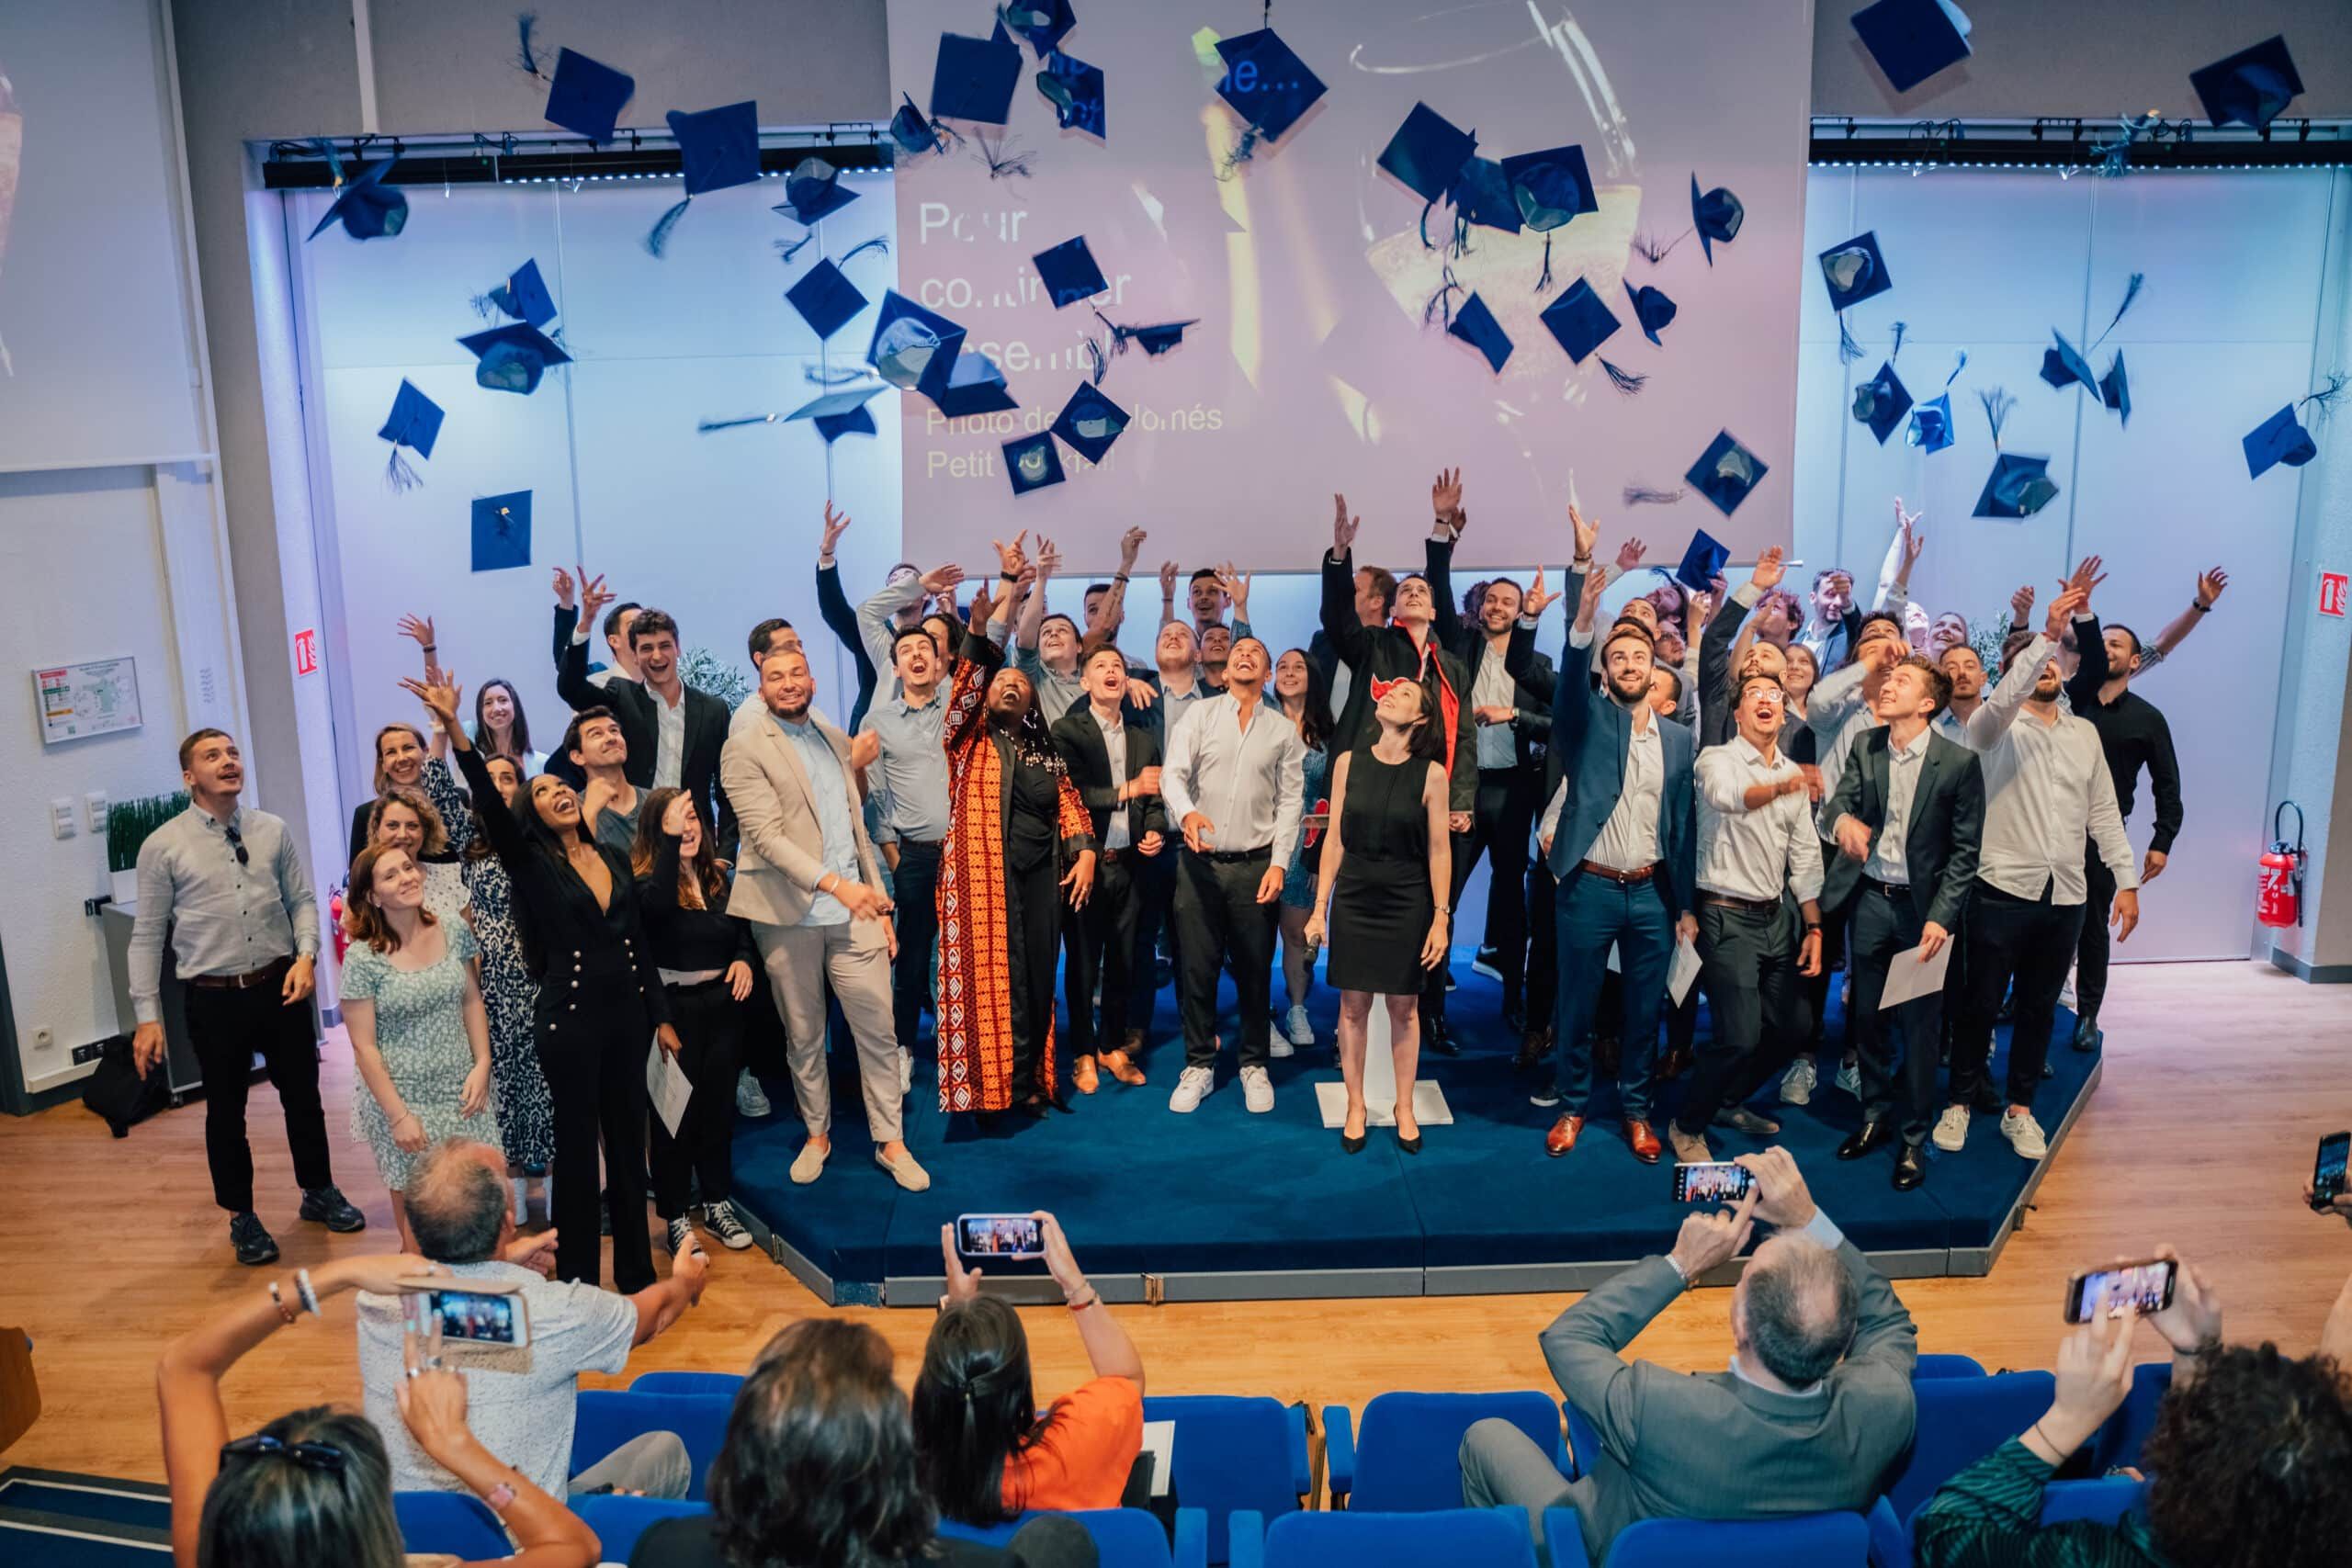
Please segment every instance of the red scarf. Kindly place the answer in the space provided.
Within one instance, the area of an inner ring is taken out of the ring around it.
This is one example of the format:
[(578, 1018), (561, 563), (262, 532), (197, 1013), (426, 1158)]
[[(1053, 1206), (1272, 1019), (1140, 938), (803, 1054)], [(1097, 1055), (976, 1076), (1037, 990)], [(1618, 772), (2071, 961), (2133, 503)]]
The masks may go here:
[[(1443, 738), (1445, 769), (1450, 778), (1454, 769), (1460, 695), (1453, 690), (1438, 656), (1440, 649), (1432, 631), (1419, 649), (1420, 665), (1417, 679), (1426, 682), (1431, 670), (1435, 669)], [(1384, 681), (1375, 678), (1370, 682), (1373, 698), (1376, 704), (1395, 683), (1395, 680)], [(1392, 619), (1391, 627), (1410, 636), (1410, 631), (1401, 622)]]

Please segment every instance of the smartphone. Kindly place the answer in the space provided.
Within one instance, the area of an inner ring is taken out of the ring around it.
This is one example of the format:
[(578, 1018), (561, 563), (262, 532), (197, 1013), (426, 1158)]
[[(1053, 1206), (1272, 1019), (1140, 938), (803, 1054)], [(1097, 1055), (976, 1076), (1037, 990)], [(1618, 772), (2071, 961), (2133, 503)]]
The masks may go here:
[(1042, 1225), (1033, 1215), (1010, 1213), (976, 1213), (959, 1215), (956, 1223), (957, 1249), (963, 1256), (1007, 1258), (1035, 1258), (1043, 1257)]
[(526, 1301), (514, 1286), (483, 1281), (464, 1290), (421, 1280), (402, 1282), (401, 1292), (408, 1329), (424, 1348), (436, 1354), (473, 1348), (502, 1350), (527, 1348), (531, 1340)]
[(2330, 1208), (2334, 1200), (2346, 1191), (2347, 1156), (2352, 1156), (2352, 1130), (2324, 1136), (2318, 1143), (2313, 1176), (2312, 1205), (2315, 1211), (2325, 1212)]
[(2075, 1276), (2068, 1284), (2065, 1304), (2065, 1321), (2071, 1324), (2087, 1323), (2098, 1314), (2115, 1317), (2130, 1307), (2144, 1316), (2172, 1305), (2177, 1268), (2171, 1260), (2151, 1260)]
[(1673, 1172), (1673, 1200), (1678, 1202), (1737, 1202), (1747, 1196), (1755, 1180), (1748, 1168), (1730, 1162), (1679, 1163)]

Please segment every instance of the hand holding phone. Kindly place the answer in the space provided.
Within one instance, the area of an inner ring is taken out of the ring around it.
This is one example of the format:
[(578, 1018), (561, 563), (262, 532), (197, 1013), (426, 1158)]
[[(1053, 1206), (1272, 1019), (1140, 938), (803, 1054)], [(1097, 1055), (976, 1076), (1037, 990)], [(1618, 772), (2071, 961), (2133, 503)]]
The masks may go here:
[(1736, 1203), (1746, 1197), (1755, 1183), (1755, 1177), (1746, 1168), (1731, 1162), (1681, 1163), (1673, 1168), (1673, 1200), (1678, 1202), (1702, 1203)]
[(2347, 1156), (2352, 1156), (2352, 1130), (2326, 1135), (2318, 1141), (2313, 1174), (2306, 1201), (2315, 1212), (2325, 1213), (2335, 1207), (2335, 1201), (2347, 1191)]
[(969, 1213), (957, 1216), (955, 1227), (957, 1251), (967, 1257), (1013, 1259), (1037, 1258), (1046, 1256), (1042, 1223), (1032, 1213)]
[(2065, 1303), (2065, 1322), (2080, 1325), (2100, 1318), (2118, 1318), (2129, 1314), (2150, 1317), (2173, 1306), (2177, 1275), (2177, 1260), (2167, 1257), (2124, 1264), (2075, 1276), (2069, 1282)]

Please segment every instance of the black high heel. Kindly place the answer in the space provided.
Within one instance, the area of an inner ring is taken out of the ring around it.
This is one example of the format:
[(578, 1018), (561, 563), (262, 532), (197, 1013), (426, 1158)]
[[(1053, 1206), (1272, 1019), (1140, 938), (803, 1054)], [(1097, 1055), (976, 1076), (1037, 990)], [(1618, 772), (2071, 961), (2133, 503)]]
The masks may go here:
[(1408, 1155), (1419, 1155), (1422, 1146), (1422, 1136), (1418, 1133), (1409, 1139), (1399, 1134), (1396, 1140), (1398, 1149), (1402, 1153)]
[(1351, 1136), (1342, 1132), (1341, 1142), (1343, 1152), (1351, 1156), (1361, 1153), (1366, 1146), (1368, 1135), (1368, 1122), (1367, 1133)]

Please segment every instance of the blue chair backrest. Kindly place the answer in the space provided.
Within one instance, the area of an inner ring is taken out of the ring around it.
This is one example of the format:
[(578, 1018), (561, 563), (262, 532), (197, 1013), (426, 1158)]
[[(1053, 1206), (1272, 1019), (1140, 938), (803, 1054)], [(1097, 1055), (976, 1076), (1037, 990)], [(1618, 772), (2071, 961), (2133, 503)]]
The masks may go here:
[(1974, 1358), (1960, 1354), (1938, 1353), (1917, 1355), (1913, 1376), (1914, 1381), (1961, 1377), (1978, 1378), (1987, 1375), (1984, 1367)]
[(1314, 1483), (1308, 1472), (1304, 1406), (1285, 1406), (1271, 1396), (1148, 1396), (1144, 1401), (1145, 1421), (1173, 1420), (1172, 1483), (1178, 1504), (1205, 1509), (1208, 1520), (1208, 1561), (1215, 1564), (1229, 1561), (1228, 1517), (1234, 1510), (1251, 1509), (1269, 1519), (1295, 1511)]
[(2142, 1506), (2147, 1487), (2144, 1482), (2120, 1477), (2087, 1481), (2051, 1483), (2045, 1487), (2040, 1522), (2046, 1526), (2086, 1519), (2112, 1525)]
[(629, 1559), (642, 1532), (663, 1520), (708, 1513), (708, 1505), (703, 1502), (657, 1499), (613, 1495), (578, 1496), (570, 1500), (571, 1510), (594, 1530), (601, 1543), (601, 1562), (625, 1564)]
[(1493, 1417), (1510, 1420), (1557, 1462), (1561, 1449), (1561, 1409), (1551, 1396), (1532, 1390), (1487, 1393), (1386, 1393), (1376, 1396), (1363, 1408), (1357, 1437), (1354, 1483), (1349, 1508), (1378, 1512), (1412, 1513), (1460, 1509), (1462, 1502), (1459, 1450), (1467, 1429), (1479, 1419)]
[(1946, 1481), (2022, 1432), (2047, 1409), (2054, 1394), (2054, 1379), (2048, 1371), (2005, 1372), (1982, 1378), (1941, 1378), (1915, 1382), (1917, 1415), (1913, 1447), (1891, 1472), (1885, 1490), (1897, 1517), (1905, 1520)]
[(721, 1395), (732, 1400), (746, 1380), (741, 1374), (718, 1372), (673, 1371), (647, 1371), (631, 1382), (628, 1392), (648, 1393)]
[(575, 1476), (629, 1440), (650, 1432), (674, 1432), (684, 1442), (694, 1468), (688, 1497), (704, 1498), (709, 1468), (721, 1448), (733, 1401), (731, 1395), (650, 1393), (632, 1391), (583, 1390), (578, 1394), (571, 1470)]
[(2104, 1424), (2092, 1443), (2094, 1462), (2101, 1472), (2118, 1468), (2138, 1468), (2143, 1445), (2154, 1426), (2159, 1408), (2172, 1383), (2173, 1364), (2167, 1361), (2141, 1364), (2133, 1369), (2132, 1386), (2122, 1406)]
[(493, 1561), (512, 1555), (515, 1549), (499, 1520), (487, 1506), (469, 1494), (436, 1492), (395, 1492), (393, 1497), (395, 1514), (406, 1551), (413, 1554), (448, 1554), (466, 1562)]
[(1454, 1508), (1440, 1511), (1379, 1514), (1351, 1509), (1338, 1512), (1295, 1512), (1273, 1521), (1265, 1531), (1264, 1568), (1532, 1568), (1536, 1558), (1525, 1511)]
[(1869, 1530), (1860, 1513), (1829, 1512), (1773, 1520), (1726, 1522), (1687, 1519), (1648, 1519), (1631, 1525), (1617, 1535), (1607, 1554), (1608, 1568), (1681, 1568), (1691, 1563), (1736, 1563), (1740, 1568), (1864, 1568), (1869, 1552)]
[[(1099, 1555), (1099, 1568), (1170, 1568), (1173, 1562), (1168, 1531), (1156, 1516), (1142, 1509), (1115, 1508), (1072, 1511), (1067, 1516), (1080, 1524), (1094, 1540)], [(940, 1535), (998, 1547), (1006, 1546), (1022, 1527), (1041, 1515), (1035, 1510), (991, 1527), (975, 1527), (942, 1517), (937, 1527)]]

